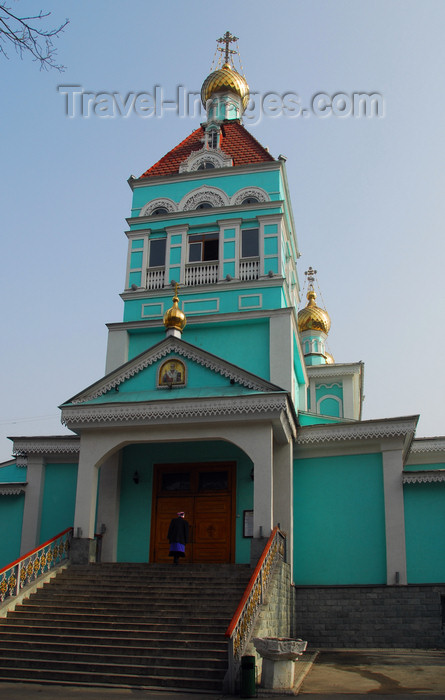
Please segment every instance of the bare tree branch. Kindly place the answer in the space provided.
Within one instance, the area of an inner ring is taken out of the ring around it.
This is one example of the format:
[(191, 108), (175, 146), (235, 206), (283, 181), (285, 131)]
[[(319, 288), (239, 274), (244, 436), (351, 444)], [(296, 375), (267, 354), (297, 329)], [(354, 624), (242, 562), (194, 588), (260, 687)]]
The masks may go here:
[(69, 23), (68, 19), (55, 28), (45, 29), (44, 22), (52, 13), (40, 10), (38, 14), (29, 16), (21, 17), (13, 13), (11, 8), (0, 2), (0, 52), (5, 58), (9, 58), (5, 48), (9, 41), (22, 58), (25, 54), (30, 53), (35, 61), (39, 62), (41, 70), (52, 68), (62, 72), (66, 70), (64, 66), (56, 63), (55, 56), (57, 51), (52, 40), (59, 36)]

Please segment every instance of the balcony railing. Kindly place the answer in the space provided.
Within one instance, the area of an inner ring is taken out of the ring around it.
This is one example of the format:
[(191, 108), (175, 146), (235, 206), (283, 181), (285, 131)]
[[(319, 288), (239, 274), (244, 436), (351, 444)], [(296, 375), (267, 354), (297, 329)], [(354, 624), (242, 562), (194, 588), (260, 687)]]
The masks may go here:
[(208, 284), (216, 283), (218, 280), (218, 273), (219, 265), (217, 261), (212, 263), (206, 262), (187, 264), (185, 271), (185, 285), (190, 286)]
[(254, 260), (241, 260), (240, 263), (239, 270), (240, 280), (245, 281), (254, 280), (258, 279), (259, 275), (259, 259)]
[(147, 271), (147, 282), (146, 287), (150, 290), (162, 289), (165, 285), (165, 267), (158, 267), (156, 268), (149, 268)]

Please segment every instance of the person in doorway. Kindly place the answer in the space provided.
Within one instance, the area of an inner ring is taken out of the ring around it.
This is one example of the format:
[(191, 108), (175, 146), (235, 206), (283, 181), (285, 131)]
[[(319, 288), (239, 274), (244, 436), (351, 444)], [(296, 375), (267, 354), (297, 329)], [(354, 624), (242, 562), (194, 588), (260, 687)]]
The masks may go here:
[(173, 556), (173, 564), (178, 565), (180, 557), (185, 557), (185, 545), (187, 544), (189, 537), (189, 525), (185, 518), (185, 513), (181, 510), (174, 519), (173, 517), (169, 526), (167, 537), (170, 543), (170, 547), (169, 556)]

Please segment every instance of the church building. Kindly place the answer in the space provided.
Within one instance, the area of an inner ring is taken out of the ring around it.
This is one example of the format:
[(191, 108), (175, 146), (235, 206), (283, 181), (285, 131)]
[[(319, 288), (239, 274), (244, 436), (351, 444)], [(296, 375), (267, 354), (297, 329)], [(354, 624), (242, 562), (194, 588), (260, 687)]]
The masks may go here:
[[(316, 293), (316, 270), (302, 269), (284, 157), (274, 156), (245, 129), (241, 120), (249, 99), (249, 85), (234, 63), (233, 37), (228, 32), (221, 40), (220, 63), (203, 81), (201, 94), (207, 120), (138, 177), (129, 177), (132, 200), (126, 233), (128, 245), (122, 321), (109, 323), (105, 375), (61, 404), (61, 419), (72, 435), (12, 437), (14, 458), (0, 466), (0, 523), (13, 535), (0, 545), (0, 568), (73, 525), (72, 556), (79, 562), (168, 562), (167, 526), (177, 511), (184, 511), (193, 533), (186, 552), (188, 563), (255, 563), (276, 524), (286, 536), (286, 555), (297, 590), (333, 587), (437, 587), (438, 605), (445, 609), (445, 437), (415, 438), (418, 416), (362, 420), (364, 363), (335, 361), (325, 346), (331, 322)], [(306, 275), (306, 294), (303, 300), (299, 280)]]

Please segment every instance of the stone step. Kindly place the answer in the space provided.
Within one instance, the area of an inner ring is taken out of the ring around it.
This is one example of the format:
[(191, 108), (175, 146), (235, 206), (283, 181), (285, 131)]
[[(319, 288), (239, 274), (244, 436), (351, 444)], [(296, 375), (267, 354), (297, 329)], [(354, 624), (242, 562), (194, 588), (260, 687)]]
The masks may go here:
[(76, 686), (125, 687), (135, 687), (157, 690), (176, 690), (180, 689), (188, 691), (205, 692), (220, 692), (222, 684), (222, 677), (209, 677), (187, 676), (184, 671), (171, 676), (153, 675), (109, 674), (95, 674), (88, 671), (73, 671), (69, 672), (63, 669), (55, 670), (42, 670), (34, 668), (17, 668), (4, 666), (0, 670), (0, 681), (32, 682), (36, 683), (71, 684)]
[(200, 650), (210, 648), (222, 647), (227, 651), (227, 642), (221, 634), (203, 631), (195, 632), (178, 630), (174, 633), (161, 629), (155, 634), (147, 635), (145, 631), (133, 630), (127, 631), (116, 630), (110, 631), (106, 629), (107, 635), (100, 634), (106, 630), (96, 629), (80, 630), (76, 628), (66, 628), (62, 630), (58, 627), (39, 628), (13, 625), (4, 625), (0, 630), (0, 639), (5, 640), (29, 640), (34, 643), (57, 642), (80, 644), (106, 645), (112, 643), (117, 644), (124, 644), (129, 647), (147, 643), (154, 647), (163, 648), (173, 645), (179, 645), (183, 648)]
[(13, 654), (8, 650), (0, 649), (0, 657), (1, 665), (8, 665), (12, 658), (18, 667), (39, 662), (39, 668), (51, 668), (54, 662), (62, 664), (68, 669), (83, 669), (86, 664), (90, 670), (96, 670), (95, 665), (101, 668), (105, 666), (117, 673), (121, 673), (123, 669), (141, 667), (152, 674), (156, 668), (165, 667), (177, 669), (185, 667), (189, 669), (205, 668), (211, 671), (225, 669), (227, 665), (227, 658), (222, 655), (218, 656), (208, 653), (204, 655), (183, 657), (176, 654), (169, 656), (163, 654), (151, 655), (144, 650), (142, 654), (127, 655), (123, 656), (112, 649), (109, 654), (83, 651), (50, 651), (42, 649), (29, 649), (23, 650), (15, 649)]
[[(6, 619), (10, 622), (17, 621), (18, 624), (46, 624), (50, 622), (59, 625), (87, 623), (93, 626), (97, 625), (119, 627), (123, 625), (138, 629), (146, 629), (150, 627), (162, 625), (167, 628), (202, 626), (210, 626), (215, 629), (227, 627), (231, 619), (226, 616), (221, 617), (210, 614), (206, 616), (202, 614), (190, 615), (140, 615), (118, 614), (112, 611), (102, 614), (94, 613), (84, 614), (70, 611), (66, 612), (24, 611), (17, 610), (9, 613)], [(4, 624), (5, 617), (0, 620), (0, 625)]]
[(147, 641), (147, 645), (139, 646), (122, 643), (126, 640), (116, 639), (116, 643), (111, 645), (109, 639), (101, 641), (104, 643), (91, 643), (91, 638), (63, 639), (57, 642), (51, 641), (46, 637), (41, 641), (37, 639), (38, 635), (33, 635), (33, 639), (18, 640), (14, 639), (0, 640), (0, 657), (18, 655), (23, 658), (24, 654), (38, 654), (47, 655), (52, 658), (57, 658), (62, 655), (93, 654), (97, 656), (105, 656), (110, 660), (113, 656), (128, 657), (149, 657), (153, 659), (163, 658), (175, 661), (180, 653), (181, 659), (196, 659), (200, 651), (199, 657), (202, 661), (212, 658), (227, 663), (227, 644), (223, 642), (215, 642), (211, 644), (202, 643), (199, 648), (196, 643), (186, 645), (181, 645), (180, 649), (172, 645), (164, 645), (154, 646), (152, 640)]
[(107, 601), (100, 600), (96, 602), (89, 600), (78, 601), (69, 599), (69, 601), (49, 599), (45, 602), (40, 598), (31, 600), (16, 606), (16, 612), (41, 612), (48, 615), (51, 611), (66, 611), (67, 607), (73, 612), (84, 614), (101, 613), (117, 614), (121, 615), (126, 614), (132, 615), (136, 614), (145, 616), (178, 610), (184, 613), (196, 612), (205, 616), (212, 615), (217, 610), (220, 617), (231, 617), (235, 611), (237, 603), (226, 601), (222, 603), (215, 601), (173, 601), (168, 603), (151, 599), (148, 603), (140, 602), (117, 601), (110, 606)]

